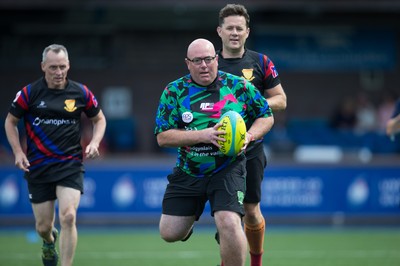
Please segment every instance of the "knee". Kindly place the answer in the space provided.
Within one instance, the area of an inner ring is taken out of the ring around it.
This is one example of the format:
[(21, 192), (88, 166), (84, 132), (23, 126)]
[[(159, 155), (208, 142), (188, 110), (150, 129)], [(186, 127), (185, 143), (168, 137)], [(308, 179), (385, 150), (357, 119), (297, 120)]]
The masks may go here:
[(176, 239), (168, 235), (161, 235), (161, 237), (164, 241), (168, 243), (172, 243), (177, 241)]
[(240, 228), (240, 222), (238, 227), (238, 223), (235, 222), (231, 220), (225, 220), (220, 224), (221, 226), (221, 231), (229, 232), (233, 232), (239, 228)]
[(52, 228), (52, 223), (50, 222), (36, 222), (36, 229), (37, 233), (41, 236), (44, 236), (50, 233), (48, 232), (51, 232)]
[(188, 233), (184, 229), (175, 227), (175, 228), (166, 227), (160, 226), (160, 235), (163, 240), (169, 243), (180, 241), (186, 237)]
[(249, 219), (256, 220), (260, 219), (262, 216), (262, 215), (259, 204), (245, 204), (244, 207), (245, 213), (245, 217)]
[(223, 215), (221, 215), (222, 213), (223, 212), (219, 213), (215, 216), (218, 229), (218, 231), (226, 231), (228, 232), (236, 230), (237, 228), (241, 228), (241, 219), (239, 215), (235, 213), (231, 212), (226, 212), (225, 211)]
[(224, 239), (228, 236), (241, 234), (239, 232), (243, 232), (241, 216), (238, 214), (233, 212), (227, 211), (217, 211), (219, 212), (215, 212), (214, 216), (217, 228), (218, 231), (220, 236), (220, 240)]
[(177, 235), (173, 235), (171, 232), (167, 232), (164, 230), (160, 230), (160, 235), (162, 239), (166, 242), (170, 243), (175, 242), (179, 240), (180, 239), (175, 236)]
[(60, 215), (60, 223), (62, 227), (73, 227), (75, 225), (76, 221), (76, 212), (74, 211), (68, 211)]
[(245, 212), (245, 216), (248, 218), (253, 218), (253, 219), (257, 217), (258, 215), (259, 217), (259, 212), (258, 212), (254, 209), (247, 209)]

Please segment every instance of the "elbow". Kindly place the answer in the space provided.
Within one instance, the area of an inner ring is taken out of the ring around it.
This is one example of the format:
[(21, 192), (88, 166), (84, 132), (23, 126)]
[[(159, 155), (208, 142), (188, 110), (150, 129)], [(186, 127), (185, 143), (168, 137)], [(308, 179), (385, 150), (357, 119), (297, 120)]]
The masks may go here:
[(163, 138), (162, 134), (157, 134), (157, 140), (158, 146), (162, 148), (166, 148), (170, 146), (167, 145), (166, 139), (164, 138)]
[(286, 98), (282, 103), (281, 107), (281, 111), (282, 111), (286, 110), (287, 106), (287, 103)]
[(272, 128), (275, 122), (275, 120), (273, 116), (269, 117), (271, 118), (270, 127), (268, 131), (270, 131)]
[(282, 99), (277, 106), (276, 111), (282, 111), (286, 110), (287, 106), (287, 101), (286, 97), (283, 97)]
[(162, 148), (168, 148), (169, 146), (162, 142), (158, 141), (158, 146)]
[(274, 109), (277, 109), (272, 111), (282, 111), (286, 110), (287, 106), (287, 99), (286, 94), (283, 94), (276, 103), (276, 108)]
[(166, 147), (163, 145), (165, 145), (162, 139), (159, 134), (157, 134), (156, 139), (157, 139), (157, 143), (159, 147)]

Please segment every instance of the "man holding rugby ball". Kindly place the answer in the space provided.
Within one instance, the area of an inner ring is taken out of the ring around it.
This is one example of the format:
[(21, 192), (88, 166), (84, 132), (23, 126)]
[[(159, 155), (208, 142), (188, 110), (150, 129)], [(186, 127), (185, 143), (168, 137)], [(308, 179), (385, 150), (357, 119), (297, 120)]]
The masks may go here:
[(266, 100), (252, 84), (244, 79), (218, 70), (218, 58), (213, 45), (210, 41), (203, 39), (196, 39), (189, 45), (185, 61), (190, 73), (168, 84), (161, 95), (156, 117), (155, 136), (160, 147), (174, 147), (178, 149), (178, 154), (176, 166), (168, 177), (168, 184), (163, 198), (162, 211), (159, 227), (161, 236), (166, 242), (186, 241), (190, 236), (194, 222), (199, 219), (204, 209), (206, 202), (210, 202), (211, 214), (214, 218), (219, 233), (221, 258), (226, 266), (243, 266), (246, 260), (247, 246), (246, 238), (241, 224), (241, 220), (244, 214), (243, 201), (246, 190), (246, 159), (243, 153), (233, 156), (227, 156), (220, 151), (218, 141), (222, 141), (224, 132), (217, 129), (222, 125), (217, 122), (225, 112), (233, 110), (241, 115), (248, 126), (244, 150), (249, 142), (262, 138), (271, 128), (274, 122), (271, 110)]

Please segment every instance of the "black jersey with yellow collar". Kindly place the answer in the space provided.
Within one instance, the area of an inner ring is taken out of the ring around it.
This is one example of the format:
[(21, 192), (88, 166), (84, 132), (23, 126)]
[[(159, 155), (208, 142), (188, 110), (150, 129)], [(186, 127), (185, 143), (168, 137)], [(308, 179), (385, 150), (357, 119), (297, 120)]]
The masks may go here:
[(242, 77), (248, 80), (253, 83), (258, 90), (264, 95), (265, 90), (272, 88), (281, 83), (279, 78), (278, 73), (273, 63), (270, 58), (265, 55), (251, 50), (245, 49), (244, 55), (240, 58), (229, 58), (225, 59), (222, 55), (222, 50), (218, 51), (218, 69)]
[(42, 78), (28, 85), (18, 92), (9, 110), (11, 114), (19, 118), (23, 118), (25, 127), (27, 142), (27, 156), (30, 163), (29, 172), (24, 176), (31, 182), (35, 182), (39, 183), (56, 181), (75, 173), (83, 172), (82, 157), (82, 148), (80, 143), (81, 135), (81, 114), (84, 113), (90, 118), (96, 116), (100, 110), (96, 99), (93, 94), (85, 85), (69, 80), (65, 89), (49, 89), (44, 78)]

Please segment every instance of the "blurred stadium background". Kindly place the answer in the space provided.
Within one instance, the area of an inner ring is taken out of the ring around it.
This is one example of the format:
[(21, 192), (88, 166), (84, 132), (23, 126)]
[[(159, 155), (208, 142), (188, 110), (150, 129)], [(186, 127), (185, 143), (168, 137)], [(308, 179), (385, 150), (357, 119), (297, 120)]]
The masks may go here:
[[(385, 135), (383, 127), (392, 111), (394, 102), (400, 94), (400, 2), (385, 0), (378, 1), (340, 0), (248, 0), (243, 2), (251, 16), (251, 32), (247, 47), (266, 53), (274, 61), (289, 99), (287, 111), (276, 114), (276, 125), (264, 141), (269, 162), (263, 187), (262, 209), (271, 225), (375, 225), (396, 226), (400, 225), (400, 136), (393, 142)], [(99, 1), (1, 0), (0, 5), (0, 115), (3, 124), (9, 106), (17, 91), (42, 75), (40, 68), (41, 54), (45, 46), (54, 43), (64, 44), (69, 50), (71, 65), (69, 78), (85, 83), (96, 94), (108, 119), (108, 128), (102, 148), (103, 156), (99, 161), (87, 161), (86, 192), (82, 199), (78, 222), (82, 225), (127, 225), (156, 224), (160, 215), (162, 194), (166, 181), (166, 175), (174, 164), (174, 151), (157, 147), (153, 133), (155, 112), (161, 92), (168, 82), (187, 73), (184, 61), (187, 45), (195, 38), (203, 37), (212, 40), (218, 50), (221, 43), (216, 33), (219, 10), (229, 1), (209, 0), (164, 1), (160, 0), (132, 1), (125, 0)], [(22, 174), (12, 166), (14, 159), (1, 126), (0, 138), (0, 226), (32, 225), (32, 215)], [(338, 108), (344, 106), (353, 118), (352, 123), (344, 125), (337, 120)], [(206, 211), (200, 223), (209, 224), (213, 221)], [(89, 130), (85, 128), (83, 134), (85, 144)]]

